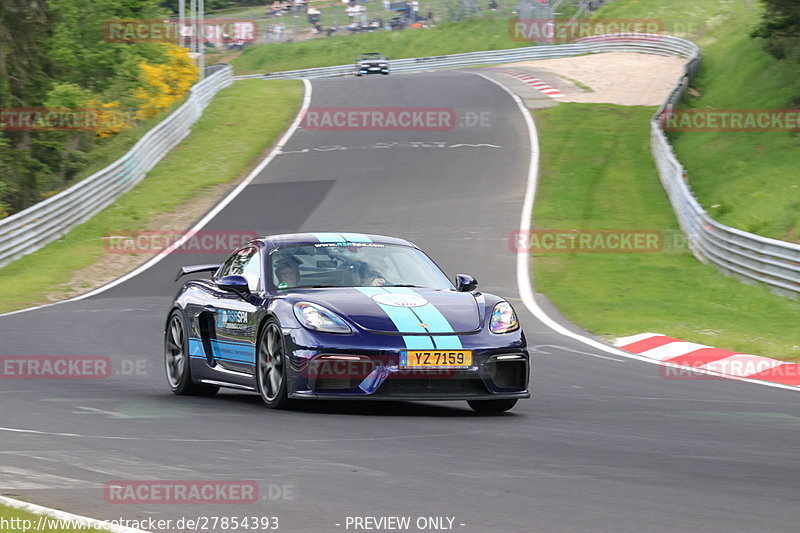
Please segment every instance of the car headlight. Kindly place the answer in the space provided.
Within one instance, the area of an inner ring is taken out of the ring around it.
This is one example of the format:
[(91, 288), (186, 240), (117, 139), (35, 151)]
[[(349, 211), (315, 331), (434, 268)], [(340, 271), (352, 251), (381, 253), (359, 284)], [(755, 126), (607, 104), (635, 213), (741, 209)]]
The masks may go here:
[(350, 333), (351, 329), (343, 319), (331, 311), (319, 305), (306, 302), (299, 302), (293, 306), (294, 313), (299, 322), (306, 328), (317, 331), (331, 333)]
[(492, 312), (490, 323), (490, 332), (497, 334), (501, 334), (511, 332), (517, 330), (519, 327), (519, 323), (516, 315), (511, 305), (507, 302), (504, 301), (496, 304)]
[(380, 64), (379, 65), (379, 66), (384, 68), (389, 66), (388, 65), (387, 63), (382, 63)]

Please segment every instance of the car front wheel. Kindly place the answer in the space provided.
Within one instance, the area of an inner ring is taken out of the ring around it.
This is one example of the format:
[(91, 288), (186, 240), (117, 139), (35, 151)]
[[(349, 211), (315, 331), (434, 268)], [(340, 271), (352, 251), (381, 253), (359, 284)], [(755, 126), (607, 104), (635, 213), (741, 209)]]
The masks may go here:
[(285, 344), (282, 330), (278, 321), (270, 318), (259, 335), (258, 353), (257, 386), (262, 399), (266, 406), (273, 409), (283, 408), (288, 404)]

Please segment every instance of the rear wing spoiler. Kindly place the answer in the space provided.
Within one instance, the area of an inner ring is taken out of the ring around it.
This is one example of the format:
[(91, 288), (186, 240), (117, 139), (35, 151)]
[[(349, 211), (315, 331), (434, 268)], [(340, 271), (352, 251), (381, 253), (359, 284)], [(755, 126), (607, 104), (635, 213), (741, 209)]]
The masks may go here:
[(184, 275), (192, 274), (200, 272), (212, 272), (217, 270), (222, 265), (218, 264), (206, 264), (202, 265), (185, 266), (180, 268), (174, 280), (177, 281)]

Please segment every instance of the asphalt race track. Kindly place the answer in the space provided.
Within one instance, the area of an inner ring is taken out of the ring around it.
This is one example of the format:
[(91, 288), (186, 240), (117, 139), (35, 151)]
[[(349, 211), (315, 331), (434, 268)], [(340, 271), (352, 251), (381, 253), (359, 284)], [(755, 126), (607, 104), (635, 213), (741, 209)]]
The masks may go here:
[[(529, 147), (525, 123), (510, 95), (485, 79), (470, 73), (442, 73), (313, 81), (312, 107), (453, 107), (460, 118), (479, 111), (489, 124), (446, 131), (363, 132), (298, 130), (271, 164), (204, 229), (235, 232), (351, 231), (396, 235), (411, 239), (431, 254), (451, 277), (459, 272), (474, 274), (483, 290), (507, 296), (520, 313), (533, 354), (533, 397), (503, 416), (478, 416), (464, 403), (303, 403), (292, 411), (269, 411), (253, 393), (223, 392), (214, 398), (173, 397), (164, 378), (162, 332), (178, 266), (220, 261), (220, 255), (172, 255), (136, 277), (94, 297), (0, 318), (0, 355), (104, 355), (112, 358), (114, 375), (102, 380), (0, 380), (0, 493), (99, 519), (200, 516), (276, 516), (282, 532), (344, 532), (347, 516), (399, 516), (454, 516), (453, 530), (466, 533), (679, 532), (797, 532), (800, 522), (799, 487), (800, 395), (790, 391), (736, 381), (663, 379), (659, 366), (614, 356), (552, 332), (526, 311), (516, 285), (515, 254), (508, 248), (508, 235), (518, 226), (527, 177)], [(250, 505), (118, 505), (104, 500), (103, 483), (114, 480), (217, 480), (256, 480), (263, 499)]]

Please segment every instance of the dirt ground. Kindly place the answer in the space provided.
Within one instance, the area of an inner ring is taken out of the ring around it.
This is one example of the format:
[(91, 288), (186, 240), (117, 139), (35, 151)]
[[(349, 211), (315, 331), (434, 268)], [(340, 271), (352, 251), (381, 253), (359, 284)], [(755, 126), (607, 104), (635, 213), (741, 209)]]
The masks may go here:
[(560, 78), (572, 84), (578, 90), (570, 91), (557, 100), (562, 102), (607, 103), (622, 105), (635, 105), (656, 106), (662, 104), (682, 74), (686, 60), (684, 58), (635, 53), (612, 52), (573, 57), (520, 62), (504, 66), (511, 67), (528, 67), (548, 70)]

